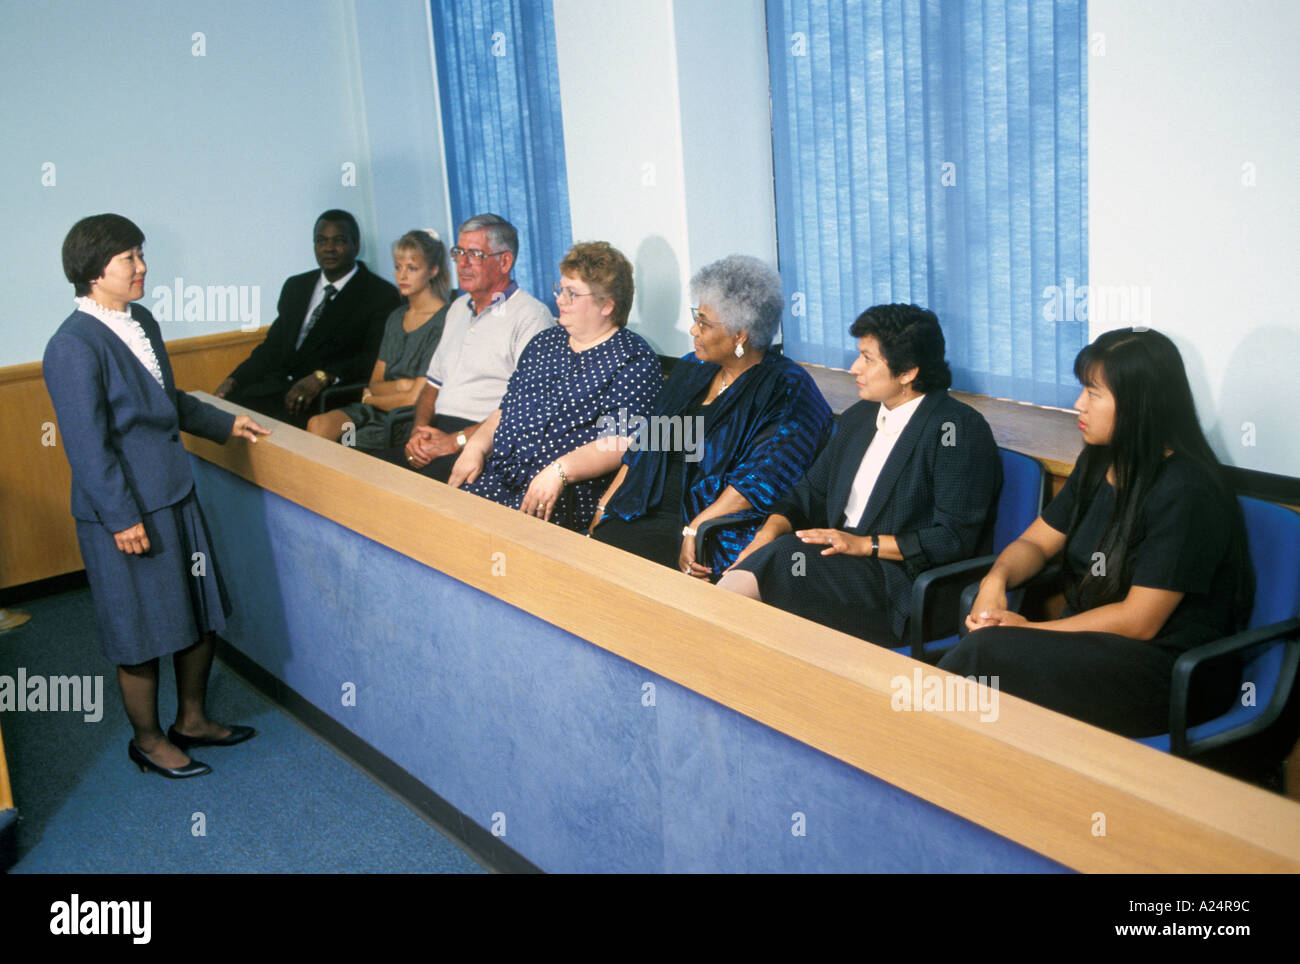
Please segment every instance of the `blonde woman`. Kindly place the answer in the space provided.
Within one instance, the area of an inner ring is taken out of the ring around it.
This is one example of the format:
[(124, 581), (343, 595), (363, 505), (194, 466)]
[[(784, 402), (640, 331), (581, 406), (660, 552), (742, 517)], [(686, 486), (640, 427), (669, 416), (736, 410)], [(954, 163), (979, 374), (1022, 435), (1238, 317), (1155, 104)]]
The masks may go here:
[(425, 372), (442, 336), (448, 304), (449, 289), (446, 247), (433, 230), (412, 230), (393, 243), (394, 280), (405, 301), (388, 318), (372, 376), (361, 401), (311, 417), (306, 430), (318, 435), (364, 449), (386, 449), (393, 437), (404, 439), (411, 424), (413, 407), (423, 385)]

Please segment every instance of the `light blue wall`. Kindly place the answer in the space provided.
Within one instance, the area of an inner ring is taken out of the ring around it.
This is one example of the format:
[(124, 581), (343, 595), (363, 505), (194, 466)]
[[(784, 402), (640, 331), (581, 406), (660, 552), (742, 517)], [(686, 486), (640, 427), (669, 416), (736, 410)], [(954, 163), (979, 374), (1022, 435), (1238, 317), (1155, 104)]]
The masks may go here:
[[(111, 210), (127, 215), (144, 229), (150, 270), (142, 305), (156, 306), (155, 289), (183, 277), (185, 285), (245, 287), (246, 307), (258, 306), (257, 323), (270, 324), (283, 279), (314, 266), (310, 235), (314, 216), (328, 207), (346, 207), (362, 222), (362, 258), (386, 277), (391, 269), (387, 244), (410, 226), (438, 226), (445, 220), (439, 141), (430, 118), (432, 93), (424, 5), (412, 0), (324, 0), (268, 4), (243, 0), (189, 2), (64, 0), (46, 6), (6, 4), (0, 23), (0, 57), (7, 81), (0, 102), (0, 129), (6, 133), (0, 173), (7, 224), (1, 251), (12, 284), (0, 347), (0, 366), (39, 360), (49, 336), (71, 309), (71, 287), (61, 274), (60, 247), (68, 228), (82, 216)], [(241, 320), (218, 321), (205, 302), (201, 319), (162, 321), (164, 337), (176, 338), (238, 328)], [(195, 56), (195, 33), (203, 33), (203, 56)], [(345, 184), (344, 164), (356, 164), (355, 177)]]
[(688, 279), (704, 265), (732, 253), (750, 254), (776, 265), (775, 223), (764, 9), (761, 0), (711, 0), (707, 3), (666, 0), (623, 0), (615, 7), (601, 0), (556, 0), (556, 38), (574, 240), (607, 240), (625, 252), (634, 265), (637, 289), (629, 324), (662, 354), (682, 354), (691, 348)]
[[(1295, 429), (1300, 400), (1300, 319), (1293, 302), (1300, 251), (1300, 126), (1294, 121), (1300, 108), (1300, 6), (1292, 0), (1260, 0), (1246, 7), (1207, 0), (1089, 0), (1090, 57), (1089, 70), (1090, 322), (1093, 335), (1136, 322), (1169, 334), (1183, 354), (1203, 427), (1220, 459), (1240, 467), (1300, 477), (1300, 433)], [(1095, 296), (1101, 290), (1130, 293), (1143, 312), (1099, 311), (1108, 301)]]
[[(188, 286), (242, 285), (259, 295), (257, 322), (269, 324), (283, 278), (312, 267), (310, 228), (313, 215), (332, 205), (351, 209), (363, 224), (363, 258), (387, 276), (389, 242), (415, 225), (451, 236), (424, 0), (65, 0), (45, 7), (8, 3), (0, 13), (0, 61), (6, 66), (0, 99), (0, 200), (7, 218), (0, 254), (11, 278), (8, 310), (0, 321), (0, 366), (39, 360), (46, 340), (70, 309), (71, 289), (63, 279), (58, 252), (66, 230), (82, 215), (114, 210), (136, 219), (147, 234), (150, 269), (146, 306), (155, 305), (154, 289), (182, 277)], [(1276, 174), (1296, 152), (1296, 138), (1278, 132), (1277, 96), (1295, 97), (1286, 58), (1265, 60), (1244, 51), (1277, 51), (1299, 22), (1285, 2), (1274, 2), (1276, 17), (1244, 18), (1219, 12), (1233, 59), (1226, 74), (1258, 94), (1217, 94), (1201, 85), (1197, 106), (1185, 125), (1195, 143), (1201, 129), (1234, 133), (1213, 176), (1232, 188), (1230, 199), (1254, 204), (1203, 230), (1187, 227), (1230, 192), (1167, 188), (1164, 140), (1142, 138), (1152, 106), (1132, 94), (1157, 82), (1179, 89), (1203, 74), (1202, 47), (1134, 61), (1133, 40), (1154, 35), (1139, 15), (1112, 0), (1097, 0), (1091, 30), (1105, 32), (1111, 49), (1090, 62), (1090, 131), (1124, 149), (1091, 151), (1092, 273), (1098, 283), (1147, 285), (1154, 290), (1152, 324), (1174, 337), (1186, 354), (1203, 420), (1221, 456), (1240, 466), (1300, 474), (1300, 437), (1286, 429), (1300, 361), (1295, 320), (1285, 301), (1297, 236), (1293, 221), (1295, 183)], [(762, 0), (556, 0), (558, 47), (574, 239), (608, 238), (633, 260), (639, 284), (632, 322), (662, 353), (688, 349), (688, 276), (701, 265), (733, 250), (775, 260)], [(240, 327), (237, 319), (163, 322), (169, 339)], [(1240, 186), (1241, 161), (1260, 167), (1258, 187)], [(355, 187), (342, 185), (342, 164), (356, 163)], [(205, 57), (192, 56), (194, 32), (205, 34)], [(1227, 224), (1238, 234), (1232, 244), (1215, 243)]]
[[(411, 228), (434, 228), (449, 246), (455, 243), (447, 195), (442, 134), (428, 28), (428, 5), (422, 0), (355, 0), (357, 41), (361, 67), (370, 174), (378, 227), (385, 246)], [(385, 271), (392, 265), (384, 261)]]
[(766, 21), (763, 0), (715, 0), (705, 4), (680, 1), (674, 4), (685, 179), (692, 271), (735, 252), (752, 255), (777, 266), (777, 250)]

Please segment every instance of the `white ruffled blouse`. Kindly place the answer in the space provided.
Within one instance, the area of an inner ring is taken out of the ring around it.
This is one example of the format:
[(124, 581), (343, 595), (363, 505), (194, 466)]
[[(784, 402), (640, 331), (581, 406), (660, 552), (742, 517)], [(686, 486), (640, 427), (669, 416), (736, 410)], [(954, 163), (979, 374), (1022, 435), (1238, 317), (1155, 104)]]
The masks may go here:
[(75, 301), (78, 309), (96, 318), (112, 330), (127, 346), (160, 386), (165, 387), (160, 366), (152, 345), (139, 322), (130, 315), (129, 311), (118, 311), (104, 307), (88, 297), (76, 297)]

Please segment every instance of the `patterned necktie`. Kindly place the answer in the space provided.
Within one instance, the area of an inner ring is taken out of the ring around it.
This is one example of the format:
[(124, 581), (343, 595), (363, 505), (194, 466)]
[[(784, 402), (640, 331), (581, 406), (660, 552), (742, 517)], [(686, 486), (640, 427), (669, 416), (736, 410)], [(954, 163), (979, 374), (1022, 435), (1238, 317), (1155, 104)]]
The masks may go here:
[(300, 349), (312, 328), (319, 319), (323, 311), (337, 293), (337, 289), (331, 284), (327, 284), (324, 289), (324, 297), (314, 310), (303, 326), (295, 346), (295, 350)]

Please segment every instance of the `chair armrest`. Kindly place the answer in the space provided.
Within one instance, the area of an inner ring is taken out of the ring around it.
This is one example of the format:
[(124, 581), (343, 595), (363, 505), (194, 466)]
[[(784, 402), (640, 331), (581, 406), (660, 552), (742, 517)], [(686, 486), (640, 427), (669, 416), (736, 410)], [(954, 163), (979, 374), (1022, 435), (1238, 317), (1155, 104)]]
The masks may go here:
[(696, 528), (696, 558), (701, 564), (710, 565), (710, 551), (707, 540), (728, 528), (750, 522), (752, 517), (739, 513), (734, 513), (709, 519)]
[(1187, 725), (1188, 701), (1192, 676), (1195, 670), (1204, 663), (1275, 640), (1285, 640), (1286, 650), (1277, 688), (1263, 713), (1249, 723), (1217, 735), (1213, 738), (1216, 744), (1267, 728), (1281, 712), (1289, 697), (1300, 660), (1300, 639), (1290, 638), (1300, 632), (1300, 618), (1293, 618), (1209, 642), (1180, 654), (1175, 663), (1172, 674), (1170, 698), (1170, 752), (1179, 756), (1188, 756)]
[[(913, 583), (907, 641), (910, 645), (912, 658), (920, 660), (925, 660), (925, 618), (927, 605), (931, 602), (933, 590), (961, 579), (968, 580), (980, 578), (990, 570), (996, 559), (996, 555), (987, 555), (939, 566), (922, 572)], [(969, 607), (963, 591), (962, 602), (957, 616), (958, 624), (962, 623)]]
[[(354, 382), (350, 383), (337, 385), (325, 389), (318, 395), (318, 412), (323, 413), (342, 406), (340, 403), (331, 401), (335, 399), (341, 399), (344, 405), (348, 401), (360, 401), (361, 391), (370, 383), (366, 382)], [(356, 399), (347, 400), (343, 397), (350, 393), (356, 393)]]

